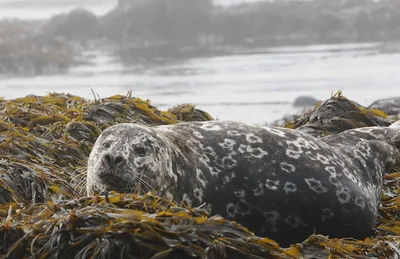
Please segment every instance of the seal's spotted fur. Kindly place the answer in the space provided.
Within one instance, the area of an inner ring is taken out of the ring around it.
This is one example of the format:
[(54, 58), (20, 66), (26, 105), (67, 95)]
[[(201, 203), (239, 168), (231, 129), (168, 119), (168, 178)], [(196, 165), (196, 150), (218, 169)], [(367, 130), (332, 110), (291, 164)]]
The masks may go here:
[(128, 192), (136, 191), (138, 186), (143, 190), (155, 189), (158, 193), (178, 202), (183, 201), (190, 206), (197, 206), (206, 203), (211, 212), (239, 222), (259, 235), (272, 237), (283, 245), (301, 241), (313, 232), (330, 235), (332, 237), (349, 237), (362, 238), (371, 233), (376, 221), (382, 187), (383, 174), (391, 167), (400, 162), (400, 155), (396, 145), (400, 143), (400, 132), (397, 128), (373, 127), (345, 131), (339, 134), (318, 139), (299, 131), (275, 127), (253, 126), (237, 122), (214, 121), (210, 122), (193, 122), (164, 126), (150, 127), (133, 124), (119, 124), (111, 127), (104, 131), (97, 141), (89, 158), (87, 184), (88, 194), (107, 189)]

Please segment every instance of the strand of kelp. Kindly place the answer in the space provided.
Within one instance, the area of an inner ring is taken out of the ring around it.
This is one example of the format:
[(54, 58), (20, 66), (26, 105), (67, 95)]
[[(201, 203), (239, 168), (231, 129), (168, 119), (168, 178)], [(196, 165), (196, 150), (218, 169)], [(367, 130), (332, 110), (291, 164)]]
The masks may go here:
[[(333, 239), (315, 235), (302, 243), (289, 249), (282, 249), (272, 240), (256, 237), (237, 224), (217, 217), (209, 217), (201, 208), (183, 208), (153, 195), (127, 195), (111, 194), (107, 197), (82, 197), (85, 181), (86, 160), (94, 142), (102, 130), (111, 125), (122, 122), (144, 123), (148, 125), (161, 125), (193, 120), (212, 120), (211, 116), (189, 104), (180, 105), (165, 112), (159, 110), (149, 102), (132, 97), (130, 93), (126, 96), (119, 95), (92, 101), (66, 94), (50, 94), (44, 97), (34, 96), (0, 101), (0, 204), (0, 216), (2, 220), (0, 227), (0, 252), (12, 259), (33, 256), (44, 258), (56, 257), (65, 258), (108, 258), (116, 251), (128, 258), (300, 258), (304, 255), (317, 255), (322, 258), (349, 258), (376, 257), (391, 258), (398, 254), (400, 227), (399, 217), (400, 205), (399, 172), (386, 176), (381, 214), (376, 237), (362, 241)], [(391, 124), (384, 113), (362, 107), (338, 93), (314, 109), (315, 116), (304, 116), (320, 119), (304, 122), (302, 126), (312, 125), (328, 134), (340, 132), (350, 127), (356, 127)], [(319, 112), (330, 110), (335, 110), (334, 116), (328, 112)], [(337, 119), (329, 121), (330, 116)], [(326, 130), (327, 122), (330, 128)]]

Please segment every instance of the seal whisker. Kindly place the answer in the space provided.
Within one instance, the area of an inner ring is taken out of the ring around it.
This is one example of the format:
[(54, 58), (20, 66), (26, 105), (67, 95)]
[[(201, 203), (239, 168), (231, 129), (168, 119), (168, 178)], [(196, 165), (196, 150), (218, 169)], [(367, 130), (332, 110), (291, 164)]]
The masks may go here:
[(147, 192), (153, 190), (154, 190), (154, 188), (151, 184), (146, 181), (141, 177), (137, 177), (139, 178), (137, 179), (140, 186), (140, 183), (144, 185), (144, 186), (148, 188)]
[(75, 185), (74, 190), (75, 193), (78, 189), (79, 190), (78, 193), (81, 194), (82, 194), (83, 190), (84, 190), (87, 183), (87, 179), (85, 178), (83, 179)]
[(127, 181), (126, 185), (127, 189), (129, 189), (137, 193), (142, 193), (142, 185), (140, 181), (140, 178), (138, 182), (138, 179), (129, 178)]
[(139, 191), (137, 189), (137, 184), (136, 180), (132, 178), (128, 178), (127, 183), (127, 188), (130, 189), (137, 191), (135, 192)]
[(144, 174), (141, 174), (140, 177), (137, 177), (141, 179), (146, 178), (152, 182), (154, 182), (154, 178), (152, 178)]
[(81, 168), (77, 168), (79, 169), (74, 170), (75, 175), (71, 178), (71, 182), (73, 182), (77, 180), (83, 179), (86, 180), (87, 172), (83, 167)]

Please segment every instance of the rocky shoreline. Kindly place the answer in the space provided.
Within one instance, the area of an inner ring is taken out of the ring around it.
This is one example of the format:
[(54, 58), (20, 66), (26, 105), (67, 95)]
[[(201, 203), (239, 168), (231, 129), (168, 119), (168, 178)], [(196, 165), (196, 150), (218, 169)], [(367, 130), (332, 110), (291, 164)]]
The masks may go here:
[[(273, 240), (255, 236), (238, 224), (207, 213), (203, 208), (187, 208), (152, 194), (129, 194), (107, 193), (100, 196), (86, 197), (84, 189), (85, 184), (86, 162), (94, 142), (102, 130), (116, 123), (131, 122), (153, 125), (162, 125), (194, 120), (198, 121), (213, 120), (211, 115), (185, 103), (163, 112), (147, 101), (133, 97), (129, 93), (125, 96), (117, 95), (102, 99), (89, 100), (69, 94), (52, 93), (46, 96), (28, 96), (10, 100), (0, 100), (0, 194), (0, 236), (0, 254), (9, 258), (20, 258), (32, 256), (46, 258), (56, 255), (60, 258), (108, 258), (116, 253), (123, 257), (128, 255), (140, 258), (307, 258), (347, 258), (372, 257), (393, 258), (398, 252), (396, 248), (400, 242), (399, 199), (400, 172), (395, 170), (386, 175), (379, 221), (374, 236), (364, 240), (334, 239), (314, 234), (303, 242), (283, 249)], [(339, 92), (303, 115), (300, 119), (287, 124), (285, 126), (315, 133), (334, 134), (347, 129), (375, 125), (388, 125), (394, 120), (381, 111), (368, 109), (346, 98)]]
[[(0, 74), (17, 75), (30, 75), (51, 74), (65, 72), (71, 67), (86, 61), (79, 54), (89, 46), (102, 48), (107, 47), (126, 64), (139, 63), (162, 63), (202, 56), (226, 55), (242, 53), (247, 53), (269, 47), (278, 46), (341, 43), (384, 42), (378, 51), (387, 52), (398, 52), (400, 48), (396, 41), (400, 40), (400, 33), (396, 26), (400, 20), (400, 7), (396, 1), (377, 1), (361, 0), (356, 3), (349, 1), (334, 4), (330, 1), (309, 1), (300, 3), (283, 1), (277, 2), (264, 2), (223, 8), (213, 5), (209, 0), (187, 1), (156, 0), (148, 1), (129, 0), (120, 2), (115, 8), (103, 16), (97, 16), (83, 9), (77, 9), (65, 14), (55, 16), (48, 20), (25, 22), (13, 20), (0, 21)], [(291, 10), (298, 10), (295, 14)]]

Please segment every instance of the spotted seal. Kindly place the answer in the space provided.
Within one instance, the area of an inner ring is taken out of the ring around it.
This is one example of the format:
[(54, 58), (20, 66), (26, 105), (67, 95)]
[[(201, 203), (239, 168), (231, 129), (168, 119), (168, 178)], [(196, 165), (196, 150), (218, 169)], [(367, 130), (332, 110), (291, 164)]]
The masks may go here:
[(400, 163), (400, 132), (398, 128), (382, 127), (369, 127), (345, 131), (339, 134), (320, 138), (316, 138), (303, 132), (285, 128), (251, 125), (238, 122), (224, 121), (212, 121), (208, 122), (190, 122), (164, 126), (151, 127), (134, 124), (118, 124), (105, 130), (97, 140), (89, 157), (87, 177), (87, 192), (91, 194), (105, 190), (114, 190), (122, 192), (135, 192), (139, 186), (142, 191), (155, 189), (157, 193), (177, 202), (184, 202), (191, 206), (197, 206), (205, 203), (213, 215), (217, 214), (240, 223), (260, 236), (267, 236), (274, 239), (284, 246), (296, 242), (300, 242), (313, 233), (320, 233), (335, 237), (347, 237), (362, 238), (371, 234), (377, 218), (377, 211), (380, 203), (384, 173)]

